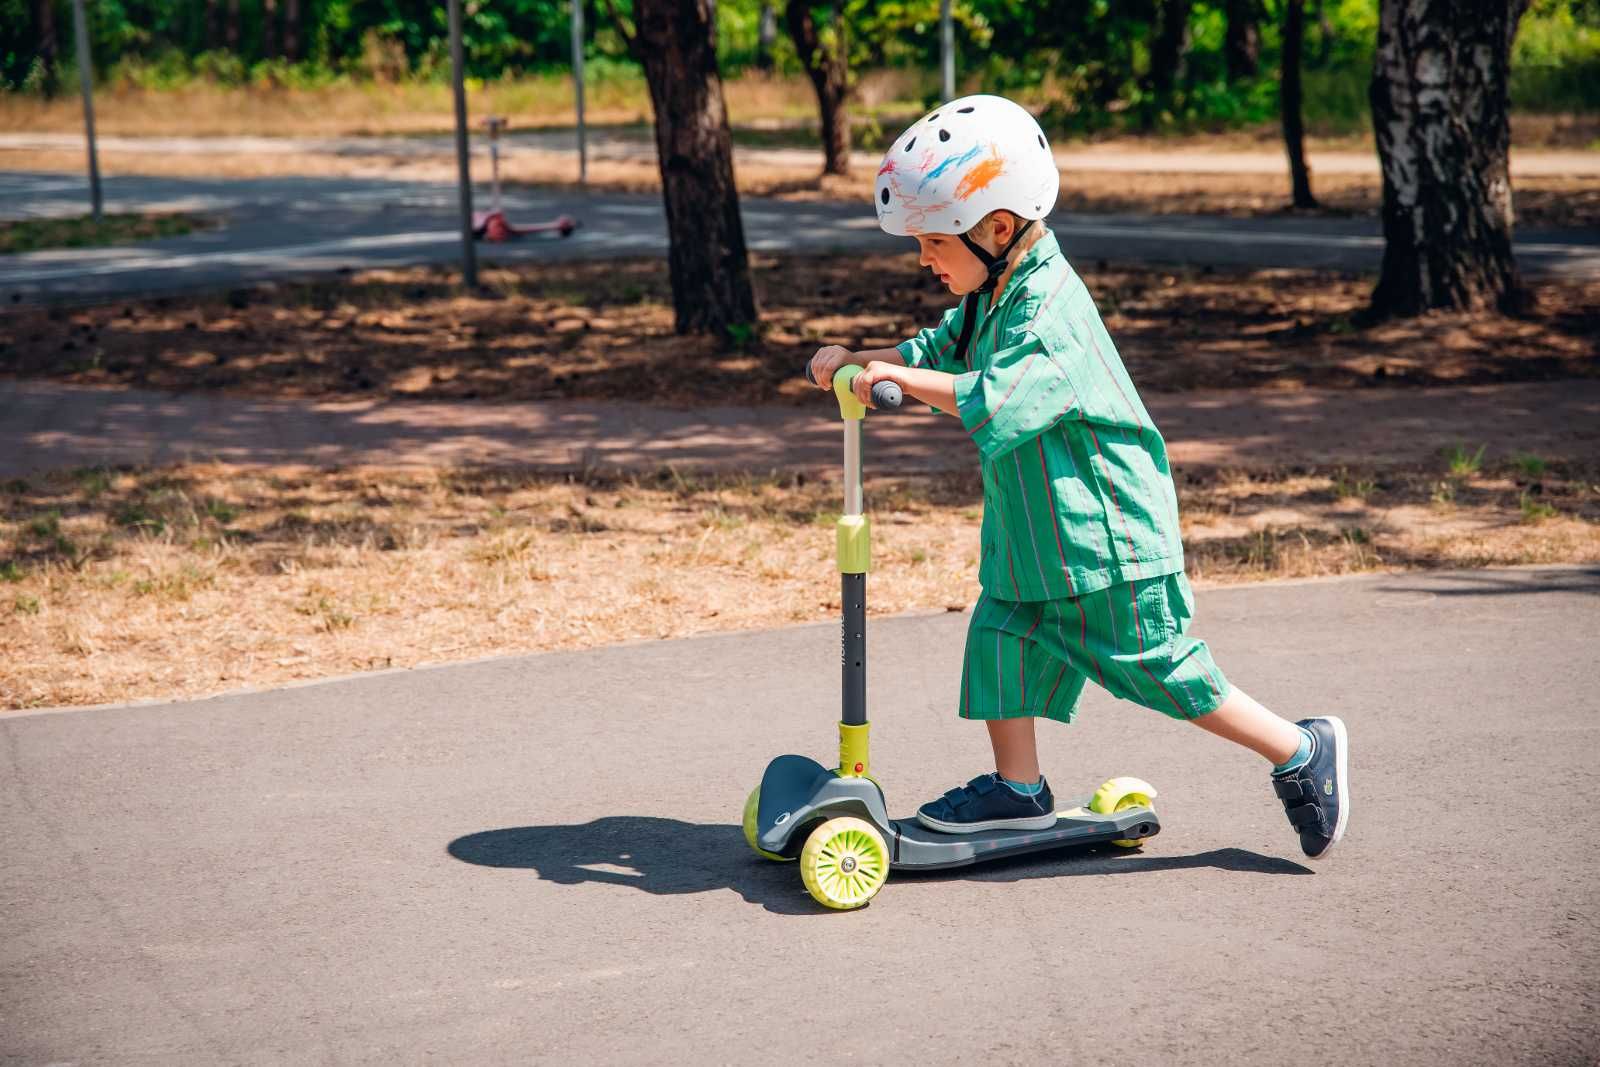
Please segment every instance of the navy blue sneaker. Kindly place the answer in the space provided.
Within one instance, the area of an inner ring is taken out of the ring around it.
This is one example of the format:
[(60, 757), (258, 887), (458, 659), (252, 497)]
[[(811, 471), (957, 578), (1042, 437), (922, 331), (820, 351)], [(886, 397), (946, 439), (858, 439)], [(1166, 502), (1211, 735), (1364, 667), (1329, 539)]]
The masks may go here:
[(1311, 732), (1313, 740), (1312, 752), (1307, 762), (1295, 770), (1272, 775), (1273, 789), (1284, 804), (1290, 823), (1298, 833), (1305, 856), (1314, 859), (1322, 857), (1340, 840), (1346, 828), (1350, 807), (1348, 788), (1348, 740), (1345, 725), (1336, 716), (1303, 719), (1296, 724)]
[(964, 834), (996, 829), (1041, 830), (1054, 826), (1057, 820), (1052, 794), (1047, 783), (1041, 777), (1041, 791), (1033, 796), (1024, 796), (1003, 783), (996, 772), (973, 779), (963, 787), (948, 791), (941, 797), (919, 808), (916, 819), (926, 828), (942, 833)]

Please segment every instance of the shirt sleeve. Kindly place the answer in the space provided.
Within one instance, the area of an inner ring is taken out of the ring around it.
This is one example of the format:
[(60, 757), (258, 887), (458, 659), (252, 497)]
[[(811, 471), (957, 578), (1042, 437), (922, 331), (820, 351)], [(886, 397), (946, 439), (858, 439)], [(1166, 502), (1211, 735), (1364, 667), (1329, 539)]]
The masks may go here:
[(955, 346), (959, 336), (965, 302), (947, 310), (937, 327), (920, 331), (914, 336), (895, 347), (908, 367), (919, 367), (951, 373), (957, 373), (965, 368), (954, 363)]
[(1013, 332), (994, 353), (984, 368), (955, 375), (954, 390), (959, 416), (985, 460), (992, 461), (1030, 441), (1065, 418), (1074, 417), (1080, 406), (1063, 361), (1049, 350), (1037, 335), (1024, 329)]

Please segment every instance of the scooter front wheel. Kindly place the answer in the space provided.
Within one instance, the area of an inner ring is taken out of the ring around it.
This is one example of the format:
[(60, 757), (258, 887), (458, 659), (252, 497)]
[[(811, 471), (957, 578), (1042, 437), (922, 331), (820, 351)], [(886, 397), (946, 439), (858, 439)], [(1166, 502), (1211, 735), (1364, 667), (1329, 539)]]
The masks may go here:
[(762, 849), (757, 843), (757, 822), (760, 792), (758, 785), (750, 794), (744, 808), (742, 822), (744, 837), (751, 849), (764, 858), (781, 862), (791, 862), (795, 857), (788, 857)]
[(800, 868), (803, 882), (814, 899), (828, 908), (847, 910), (863, 906), (879, 891), (887, 879), (890, 867), (889, 851), (882, 835), (872, 824), (859, 818), (846, 816), (831, 819), (821, 824), (809, 835), (800, 855)]

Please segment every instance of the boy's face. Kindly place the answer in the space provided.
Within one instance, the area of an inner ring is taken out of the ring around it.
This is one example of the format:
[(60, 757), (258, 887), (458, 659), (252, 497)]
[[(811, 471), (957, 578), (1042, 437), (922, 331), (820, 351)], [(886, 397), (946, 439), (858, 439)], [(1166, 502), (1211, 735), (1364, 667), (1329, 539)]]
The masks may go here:
[(987, 271), (983, 264), (957, 236), (944, 234), (924, 234), (915, 236), (919, 246), (919, 264), (931, 270), (956, 296), (962, 296), (978, 288), (987, 279)]

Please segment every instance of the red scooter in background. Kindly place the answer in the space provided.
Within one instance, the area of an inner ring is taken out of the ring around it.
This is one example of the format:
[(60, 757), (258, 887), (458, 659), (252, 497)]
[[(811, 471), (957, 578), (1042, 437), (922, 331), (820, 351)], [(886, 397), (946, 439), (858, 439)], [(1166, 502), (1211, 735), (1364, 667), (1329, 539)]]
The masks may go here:
[(519, 226), (512, 224), (503, 212), (499, 174), (499, 135), (508, 125), (508, 119), (491, 115), (486, 121), (489, 130), (492, 179), (492, 204), (490, 212), (474, 212), (472, 230), (475, 239), (502, 242), (524, 235), (549, 232), (555, 232), (565, 239), (578, 227), (578, 221), (563, 215), (552, 221)]

